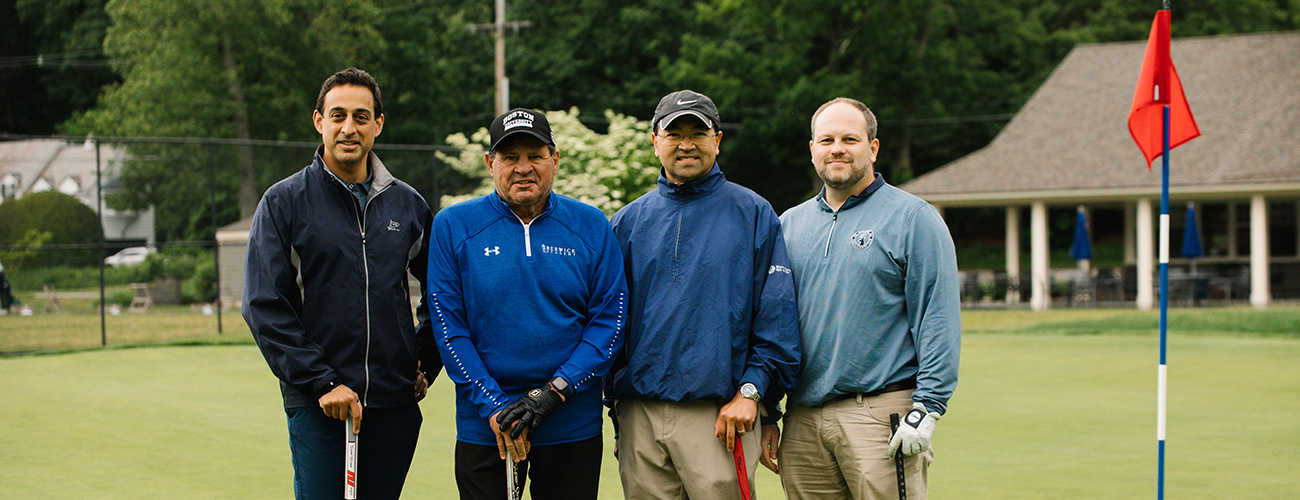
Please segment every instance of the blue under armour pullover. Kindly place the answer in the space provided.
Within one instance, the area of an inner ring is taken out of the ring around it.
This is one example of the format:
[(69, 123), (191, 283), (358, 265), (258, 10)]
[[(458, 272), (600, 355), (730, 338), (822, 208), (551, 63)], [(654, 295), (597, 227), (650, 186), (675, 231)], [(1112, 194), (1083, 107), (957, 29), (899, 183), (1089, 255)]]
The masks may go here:
[(429, 301), (434, 330), (448, 375), (456, 384), (458, 441), (494, 447), (496, 440), (486, 420), (531, 389), (541, 387), (558, 375), (567, 381), (574, 394), (547, 419), (530, 439), (536, 445), (565, 443), (599, 436), (602, 428), (601, 380), (622, 344), (621, 330), (625, 319), (627, 293), (620, 252), (605, 215), (596, 208), (552, 192), (543, 212), (525, 225), (495, 193), (442, 209), (434, 219), (429, 261)]
[(700, 399), (730, 400), (743, 383), (753, 383), (765, 397), (764, 403), (775, 403), (797, 380), (799, 357), (797, 318), (794, 289), (778, 217), (766, 200), (750, 190), (726, 180), (716, 163), (706, 176), (680, 185), (660, 176), (657, 190), (645, 194), (619, 211), (612, 220), (630, 283), (631, 296), (624, 356), (613, 372), (612, 396), (616, 399), (631, 397), (685, 403)]

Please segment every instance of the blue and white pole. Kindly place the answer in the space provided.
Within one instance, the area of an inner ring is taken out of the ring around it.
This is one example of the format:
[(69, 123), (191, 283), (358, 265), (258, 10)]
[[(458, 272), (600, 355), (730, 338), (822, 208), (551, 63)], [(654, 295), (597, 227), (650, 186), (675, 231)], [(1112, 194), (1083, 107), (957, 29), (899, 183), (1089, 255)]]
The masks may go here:
[(1159, 325), (1160, 345), (1158, 372), (1157, 432), (1158, 446), (1158, 472), (1157, 499), (1164, 500), (1164, 474), (1167, 404), (1167, 375), (1166, 356), (1167, 334), (1167, 315), (1169, 291), (1168, 282), (1169, 239), (1170, 227), (1169, 200), (1170, 108), (1167, 104), (1163, 109), (1163, 120), (1162, 191), (1161, 200), (1159, 262), (1160, 268), (1160, 321)]

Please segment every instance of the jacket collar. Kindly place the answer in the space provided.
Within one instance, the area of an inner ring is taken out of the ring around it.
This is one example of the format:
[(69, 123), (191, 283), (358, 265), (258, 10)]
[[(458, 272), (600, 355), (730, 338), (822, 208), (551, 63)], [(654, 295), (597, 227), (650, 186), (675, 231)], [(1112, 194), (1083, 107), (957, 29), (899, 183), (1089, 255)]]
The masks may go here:
[[(886, 184), (881, 174), (877, 172), (873, 181), (860, 192), (848, 198), (840, 208), (840, 211), (849, 209), (862, 203), (875, 192)], [(826, 189), (824, 185), (815, 198), (820, 202), (820, 208), (825, 212), (836, 212), (826, 203), (825, 198)]]
[(705, 175), (697, 179), (681, 184), (674, 184), (667, 179), (662, 168), (658, 181), (658, 190), (664, 197), (690, 199), (700, 197), (711, 193), (726, 183), (726, 179), (716, 161), (711, 170)]
[[(508, 216), (517, 220), (521, 220), (519, 217), (501, 197), (495, 190), (487, 195), (490, 206), (499, 213), (504, 216)], [(542, 211), (531, 220), (534, 222), (546, 215), (555, 207), (557, 194), (552, 190), (547, 197), (546, 205)]]
[[(386, 168), (373, 150), (368, 153), (368, 165), (371, 171), (371, 193), (377, 193), (387, 188), (396, 180)], [(313, 160), (313, 168), (318, 168), (326, 177), (343, 181), (335, 175), (324, 165), (323, 158), (324, 145), (320, 145), (316, 149)]]

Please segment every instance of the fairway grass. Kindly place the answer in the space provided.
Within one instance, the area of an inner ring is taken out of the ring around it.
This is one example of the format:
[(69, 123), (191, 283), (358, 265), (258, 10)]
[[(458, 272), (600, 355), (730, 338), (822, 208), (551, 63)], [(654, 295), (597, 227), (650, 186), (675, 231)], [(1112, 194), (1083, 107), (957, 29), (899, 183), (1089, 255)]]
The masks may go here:
[[(83, 499), (171, 498), (292, 499), (287, 432), (277, 384), (241, 323), (226, 321), (227, 335), (192, 331), (185, 336), (243, 345), (164, 346), (139, 349), (95, 349), (65, 354), (0, 358), (6, 404), (0, 405), (0, 444), (7, 453), (0, 469), (0, 490), (5, 498)], [(1156, 369), (1158, 345), (1151, 312), (1120, 310), (1074, 310), (1037, 313), (1022, 311), (969, 311), (965, 313), (961, 374), (958, 389), (933, 438), (937, 458), (930, 470), (931, 498), (960, 499), (1154, 498), (1156, 482)], [(1166, 494), (1179, 499), (1257, 499), (1300, 498), (1300, 484), (1292, 475), (1300, 466), (1300, 371), (1294, 367), (1300, 358), (1300, 310), (1291, 306), (1265, 315), (1246, 309), (1171, 311)], [(442, 374), (421, 406), (425, 421), (403, 498), (440, 500), (457, 498), (452, 465), (455, 437), (453, 387)], [(612, 431), (606, 426), (601, 499), (622, 498), (612, 447)], [(760, 468), (757, 498), (782, 499), (778, 477)], [(0, 317), (0, 336), (9, 337), (12, 325), (35, 318)], [(1183, 331), (1174, 330), (1175, 321), (1185, 322)]]

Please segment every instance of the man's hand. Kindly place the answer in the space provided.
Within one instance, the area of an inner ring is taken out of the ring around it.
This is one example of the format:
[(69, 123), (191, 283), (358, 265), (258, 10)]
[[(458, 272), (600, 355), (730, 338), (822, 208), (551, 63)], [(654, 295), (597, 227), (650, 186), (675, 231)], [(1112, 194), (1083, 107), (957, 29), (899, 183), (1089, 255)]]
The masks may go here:
[(779, 464), (778, 460), (779, 454), (780, 430), (777, 424), (761, 425), (760, 454), (760, 463), (774, 473), (779, 474)]
[(733, 399), (721, 408), (715, 423), (715, 435), (729, 452), (734, 452), (734, 445), (735, 439), (742, 436), (747, 432), (752, 430), (758, 416), (758, 403), (750, 399), (742, 397), (738, 390)]
[(489, 418), (489, 425), (496, 438), (500, 458), (504, 461), (507, 457), (507, 450), (509, 451), (515, 463), (525, 460), (531, 447), (527, 431), (518, 437), (512, 437), (500, 427), (497, 423), (504, 410), (498, 412)]
[(562, 394), (547, 386), (531, 390), (523, 397), (509, 404), (496, 417), (496, 424), (505, 429), (509, 429), (511, 439), (517, 439), (525, 429), (534, 434), (542, 421), (557, 409), (564, 400)]
[(429, 386), (429, 382), (423, 371), (420, 368), (421, 363), (417, 360), (417, 374), (415, 384), (416, 403), (420, 401), (427, 395), (427, 391)]
[(932, 438), (937, 422), (940, 418), (940, 414), (933, 412), (928, 412), (924, 405), (918, 402), (914, 402), (913, 409), (904, 416), (898, 429), (890, 440), (889, 457), (893, 457), (896, 451), (901, 449), (905, 456), (912, 456), (924, 452), (930, 448)]
[(362, 419), (362, 408), (358, 395), (345, 385), (340, 384), (319, 399), (319, 406), (327, 416), (341, 420), (346, 420), (350, 412), (353, 417), (353, 433), (359, 433)]

